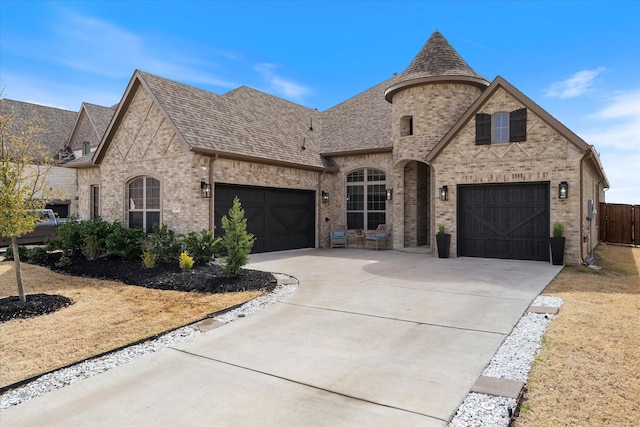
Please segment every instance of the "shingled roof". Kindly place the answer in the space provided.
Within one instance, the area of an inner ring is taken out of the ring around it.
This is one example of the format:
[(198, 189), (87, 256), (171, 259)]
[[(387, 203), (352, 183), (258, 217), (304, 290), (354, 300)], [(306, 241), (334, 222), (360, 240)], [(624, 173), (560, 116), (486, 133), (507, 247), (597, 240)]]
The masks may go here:
[(100, 140), (107, 129), (108, 126), (116, 111), (118, 104), (111, 107), (106, 107), (88, 103), (83, 103), (83, 107), (86, 111), (89, 118), (96, 132)]
[[(192, 151), (218, 155), (231, 158), (242, 158), (257, 161), (276, 162), (304, 168), (323, 169), (329, 165), (326, 160), (322, 159), (317, 145), (320, 114), (319, 112), (262, 92), (243, 86), (223, 95), (219, 95), (141, 71), (136, 71), (133, 80), (138, 79), (151, 93)], [(314, 131), (310, 129), (313, 121)]]
[(397, 83), (387, 89), (384, 97), (391, 103), (393, 94), (404, 88), (433, 81), (453, 80), (464, 81), (484, 87), (488, 86), (489, 82), (482, 76), (474, 71), (440, 33), (437, 29), (431, 36), (404, 72), (400, 75)]
[(51, 107), (3, 98), (0, 103), (0, 114), (4, 116), (8, 115), (12, 115), (19, 121), (36, 119), (41, 120), (41, 125), (45, 131), (41, 142), (48, 147), (51, 156), (55, 156), (57, 152), (65, 147), (73, 130), (78, 114), (77, 112)]
[(395, 76), (335, 106), (323, 113), (322, 143), (321, 147), (323, 154), (328, 156), (361, 152), (391, 151), (393, 145), (392, 140), (392, 131), (390, 125), (392, 121), (392, 105), (384, 100), (384, 90), (398, 81), (399, 76)]

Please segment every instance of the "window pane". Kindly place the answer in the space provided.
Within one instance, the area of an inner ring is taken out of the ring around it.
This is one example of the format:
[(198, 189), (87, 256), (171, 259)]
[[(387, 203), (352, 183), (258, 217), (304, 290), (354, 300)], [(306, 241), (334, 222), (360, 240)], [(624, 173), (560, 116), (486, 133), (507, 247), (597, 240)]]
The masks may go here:
[(385, 210), (386, 194), (385, 185), (367, 185), (367, 210)]
[(129, 212), (129, 228), (132, 228), (143, 229), (143, 213), (141, 212)]
[(509, 114), (503, 113), (494, 115), (494, 142), (509, 142)]
[(380, 170), (374, 169), (368, 169), (367, 172), (367, 180), (370, 181), (385, 181), (386, 179), (385, 172)]
[(358, 210), (364, 210), (364, 186), (347, 186), (347, 195), (348, 199), (347, 204), (347, 211)]
[(129, 184), (128, 190), (129, 194), (129, 209), (143, 209), (143, 196), (144, 192), (143, 185), (144, 187), (144, 182), (143, 178), (138, 178)]
[(374, 230), (381, 224), (385, 224), (385, 213), (383, 212), (369, 212), (367, 215), (367, 226), (368, 230)]
[(160, 212), (147, 212), (146, 215), (146, 233), (152, 233), (153, 231), (153, 226), (154, 224), (158, 226), (160, 225)]
[(364, 180), (364, 170), (359, 170), (351, 173), (347, 175), (347, 182), (363, 182)]
[(146, 183), (147, 186), (146, 191), (146, 209), (160, 209), (160, 184), (158, 180), (153, 178), (147, 178)]
[(356, 229), (363, 229), (364, 227), (364, 214), (360, 212), (348, 212), (347, 215), (347, 228), (351, 230)]

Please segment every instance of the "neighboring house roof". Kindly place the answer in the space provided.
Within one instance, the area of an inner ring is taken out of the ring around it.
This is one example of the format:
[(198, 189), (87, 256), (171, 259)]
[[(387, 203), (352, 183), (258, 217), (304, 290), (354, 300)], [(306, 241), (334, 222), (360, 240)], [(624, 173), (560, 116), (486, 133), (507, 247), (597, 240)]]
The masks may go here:
[(392, 105), (384, 100), (384, 90), (399, 80), (399, 76), (395, 76), (331, 108), (323, 113), (321, 150), (324, 156), (334, 156), (359, 153), (391, 151), (393, 146), (392, 135)]
[(386, 101), (392, 102), (393, 95), (401, 89), (434, 81), (464, 81), (482, 87), (489, 86), (489, 81), (473, 70), (447, 41), (437, 29), (431, 36), (404, 72), (399, 77), (398, 81), (387, 89), (385, 95)]
[(453, 139), (468, 122), (475, 117), (475, 114), (479, 113), (484, 104), (494, 95), (499, 88), (502, 88), (525, 107), (530, 110), (547, 124), (572, 143), (579, 149), (585, 152), (585, 156), (590, 158), (594, 163), (595, 168), (600, 172), (605, 183), (605, 187), (609, 189), (609, 183), (595, 148), (587, 143), (572, 131), (502, 77), (498, 75), (491, 84), (484, 91), (469, 108), (466, 112), (448, 132), (444, 136), (441, 140), (426, 157), (426, 162), (432, 162)]
[(99, 138), (95, 143), (99, 143), (116, 111), (118, 104), (111, 107), (105, 107), (84, 102), (81, 107), (86, 111), (89, 118)]
[(36, 119), (41, 120), (41, 125), (45, 131), (41, 142), (48, 147), (51, 156), (54, 156), (66, 146), (72, 131), (75, 122), (78, 116), (77, 112), (19, 101), (3, 98), (0, 103), (0, 115), (12, 115), (20, 121)]
[[(83, 155), (80, 159), (73, 159), (73, 150), (82, 150), (84, 142), (88, 142), (94, 147), (98, 146), (108, 126), (116, 111), (117, 105), (112, 107), (105, 107), (84, 102), (81, 107), (71, 135), (69, 138), (65, 152), (70, 153), (71, 161), (75, 165), (79, 163), (78, 160), (82, 159), (82, 162), (87, 161), (87, 155)], [(89, 124), (88, 129), (85, 123)]]

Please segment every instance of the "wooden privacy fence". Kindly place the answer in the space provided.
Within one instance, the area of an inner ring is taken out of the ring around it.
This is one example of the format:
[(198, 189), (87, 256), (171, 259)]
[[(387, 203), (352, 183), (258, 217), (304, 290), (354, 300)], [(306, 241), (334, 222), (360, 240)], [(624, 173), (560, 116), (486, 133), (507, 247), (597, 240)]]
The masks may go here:
[(600, 240), (604, 242), (625, 244), (640, 245), (640, 205), (612, 204), (600, 203), (599, 220)]

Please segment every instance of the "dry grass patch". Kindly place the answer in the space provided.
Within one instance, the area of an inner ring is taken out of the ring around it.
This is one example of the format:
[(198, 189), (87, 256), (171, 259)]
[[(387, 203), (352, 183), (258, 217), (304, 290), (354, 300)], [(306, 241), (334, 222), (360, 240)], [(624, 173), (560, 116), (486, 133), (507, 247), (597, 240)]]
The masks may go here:
[(597, 264), (604, 268), (599, 272), (583, 267), (566, 267), (543, 293), (564, 298), (564, 304), (546, 332), (541, 349), (531, 371), (528, 388), (516, 426), (544, 426), (573, 425), (577, 426), (638, 425), (637, 400), (640, 393), (640, 248), (600, 245), (595, 253), (602, 258)]
[[(15, 319), (0, 324), (0, 387), (49, 371), (86, 358), (201, 319), (211, 313), (252, 299), (262, 294), (262, 291), (216, 294), (188, 293), (175, 291), (156, 290), (109, 281), (62, 275), (38, 266), (22, 264), (26, 294), (41, 293), (65, 295), (75, 303), (52, 314), (26, 319)], [(13, 262), (0, 262), (0, 298), (17, 295)]]

